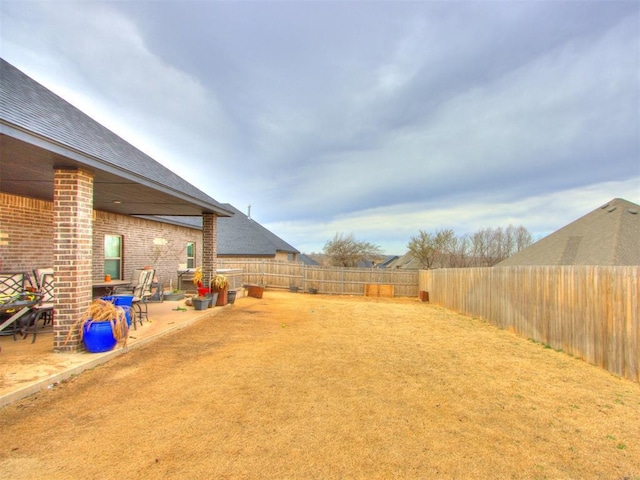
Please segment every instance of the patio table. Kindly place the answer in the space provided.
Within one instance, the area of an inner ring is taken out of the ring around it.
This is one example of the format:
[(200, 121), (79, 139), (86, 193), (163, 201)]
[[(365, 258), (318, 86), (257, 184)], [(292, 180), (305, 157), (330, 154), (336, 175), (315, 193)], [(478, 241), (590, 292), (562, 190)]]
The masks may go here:
[(93, 290), (103, 290), (107, 295), (111, 295), (116, 288), (121, 287), (130, 286), (132, 281), (122, 280), (112, 280), (107, 282), (108, 281), (94, 282), (92, 285)]
[(20, 318), (30, 311), (32, 307), (40, 303), (42, 296), (39, 294), (27, 292), (16, 295), (3, 303), (0, 303), (0, 315), (10, 315), (8, 319), (4, 320), (0, 325), (0, 334), (4, 334), (3, 330), (9, 326), (13, 325), (12, 333), (15, 341), (16, 337), (16, 325)]

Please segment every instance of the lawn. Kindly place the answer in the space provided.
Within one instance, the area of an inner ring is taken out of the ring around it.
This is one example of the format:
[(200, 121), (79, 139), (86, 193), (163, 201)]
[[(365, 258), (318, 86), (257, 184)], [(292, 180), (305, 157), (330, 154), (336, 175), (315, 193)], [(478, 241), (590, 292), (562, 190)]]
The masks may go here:
[(0, 475), (4, 478), (146, 478), (248, 478), (290, 479), (361, 478), (503, 478), (640, 479), (640, 386), (576, 359), (485, 323), (414, 299), (378, 299), (300, 294), (267, 290), (263, 299), (243, 298), (220, 314), (126, 354), (51, 389), (0, 410)]

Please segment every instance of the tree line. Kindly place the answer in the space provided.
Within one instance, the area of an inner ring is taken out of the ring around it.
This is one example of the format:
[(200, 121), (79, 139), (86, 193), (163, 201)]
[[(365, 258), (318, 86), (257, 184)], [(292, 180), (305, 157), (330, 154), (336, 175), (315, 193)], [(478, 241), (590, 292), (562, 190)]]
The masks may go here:
[(422, 268), (428, 269), (437, 268), (457, 268), (482, 266), (487, 267), (492, 266), (531, 245), (533, 241), (531, 233), (524, 227), (510, 225), (506, 228), (483, 228), (474, 233), (458, 236), (450, 229), (444, 229), (431, 233), (420, 230), (418, 236), (413, 236), (407, 246), (408, 250), (420, 263)]
[[(407, 249), (423, 269), (445, 268), (482, 267), (492, 266), (533, 244), (533, 237), (525, 227), (509, 225), (505, 228), (483, 228), (471, 234), (457, 235), (450, 229), (442, 229), (431, 232), (420, 230), (418, 234), (410, 238)], [(351, 234), (336, 233), (333, 239), (326, 242), (323, 251), (329, 263), (334, 266), (347, 267), (354, 267), (363, 261), (378, 261), (382, 260), (381, 247), (371, 242), (358, 240)]]

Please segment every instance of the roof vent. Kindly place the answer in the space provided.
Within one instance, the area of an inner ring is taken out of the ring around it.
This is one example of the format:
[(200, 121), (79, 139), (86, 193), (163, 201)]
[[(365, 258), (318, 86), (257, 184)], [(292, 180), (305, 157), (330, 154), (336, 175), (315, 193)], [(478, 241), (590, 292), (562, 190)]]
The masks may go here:
[(631, 214), (635, 215), (639, 212), (635, 209), (629, 208), (627, 211)]
[(617, 207), (615, 206), (613, 206), (607, 210), (610, 213), (616, 210)]

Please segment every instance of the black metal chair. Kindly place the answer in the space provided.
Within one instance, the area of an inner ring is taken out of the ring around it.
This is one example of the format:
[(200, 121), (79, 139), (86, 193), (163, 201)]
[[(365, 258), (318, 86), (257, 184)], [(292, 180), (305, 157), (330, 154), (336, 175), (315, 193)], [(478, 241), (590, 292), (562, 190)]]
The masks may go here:
[[(22, 271), (18, 272), (0, 272), (0, 335), (5, 335), (12, 334), (15, 340), (19, 321), (28, 313), (29, 309), (25, 306), (28, 302), (25, 301), (24, 293), (31, 287), (31, 279), (27, 272)], [(10, 332), (8, 327), (11, 327)]]
[(22, 331), (23, 338), (28, 337), (29, 329), (33, 329), (33, 335), (32, 344), (36, 339), (38, 328), (38, 322), (42, 319), (42, 328), (49, 324), (53, 325), (55, 301), (54, 292), (54, 280), (53, 269), (45, 269), (36, 272), (36, 277), (38, 284), (38, 292), (41, 297), (41, 302), (31, 308), (35, 314), (34, 320), (24, 327)]

